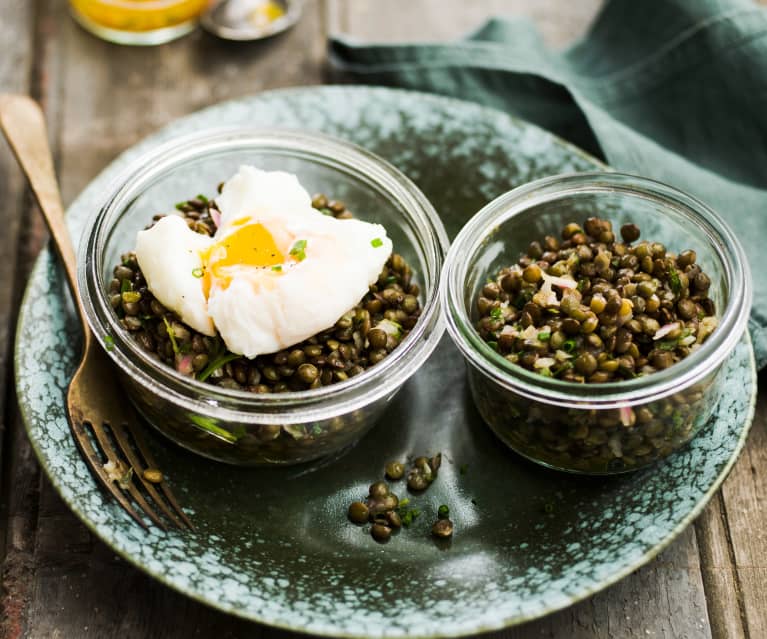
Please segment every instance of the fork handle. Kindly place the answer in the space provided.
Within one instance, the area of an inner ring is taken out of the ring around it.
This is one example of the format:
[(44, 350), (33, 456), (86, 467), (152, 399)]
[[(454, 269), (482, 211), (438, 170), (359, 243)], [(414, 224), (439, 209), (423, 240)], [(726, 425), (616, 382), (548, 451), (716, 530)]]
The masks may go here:
[(43, 215), (64, 267), (66, 278), (73, 296), (83, 329), (86, 347), (90, 342), (91, 335), (79, 295), (76, 274), (76, 258), (70, 235), (66, 226), (62, 202), (55, 174), (52, 156), (48, 141), (44, 115), (39, 105), (32, 98), (22, 95), (5, 94), (0, 96), (0, 127), (30, 184)]

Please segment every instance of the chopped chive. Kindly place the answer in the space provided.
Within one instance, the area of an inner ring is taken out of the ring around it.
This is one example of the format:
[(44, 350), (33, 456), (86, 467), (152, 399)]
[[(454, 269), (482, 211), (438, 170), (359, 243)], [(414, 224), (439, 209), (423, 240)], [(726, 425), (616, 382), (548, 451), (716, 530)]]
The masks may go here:
[(132, 285), (129, 279), (123, 279), (121, 282), (121, 286), (120, 290), (121, 294), (123, 294), (132, 290)]
[(213, 360), (197, 377), (198, 381), (204, 381), (215, 371), (229, 362), (239, 358), (240, 355), (229, 352), (227, 352)]
[(307, 245), (307, 241), (303, 239), (296, 241), (293, 246), (289, 252), (290, 255), (295, 257), (299, 261), (304, 260), (306, 256), (305, 253), (305, 249)]
[(320, 212), (324, 215), (334, 217), (334, 215), (333, 211), (327, 208), (319, 208)]
[(542, 332), (538, 333), (537, 337), (539, 341), (547, 341), (551, 338), (551, 333), (549, 332)]
[(547, 502), (548, 503), (544, 504), (543, 509), (545, 513), (550, 514), (554, 512), (554, 507), (553, 503)]
[(497, 341), (488, 341), (487, 344), (492, 348), (497, 351), (498, 349), (498, 345)]
[(548, 367), (539, 370), (539, 374), (542, 376), (547, 377), (552, 377), (553, 375), (551, 371)]
[(386, 282), (387, 284), (391, 284), (397, 282), (398, 277), (391, 275), (386, 278)]
[(375, 238), (371, 240), (371, 245), (373, 248), (377, 248), (382, 246), (383, 245), (383, 241), (379, 238)]
[(198, 279), (203, 277), (204, 273), (203, 269), (201, 268), (194, 268), (191, 273), (193, 277), (198, 278)]
[(561, 373), (573, 367), (573, 364), (569, 361), (564, 361), (561, 366), (556, 369), (553, 373), (554, 376), (558, 376)]
[(408, 505), (410, 503), (410, 499), (406, 497), (406, 498), (401, 499), (399, 502), (399, 507), (403, 507)]
[(568, 353), (570, 353), (574, 351), (577, 345), (575, 340), (573, 339), (569, 339), (564, 341), (562, 345), (563, 350)]
[(312, 428), (312, 433), (316, 436), (318, 436), (322, 434), (323, 430), (321, 426), (317, 424), (315, 424)]
[(182, 210), (188, 205), (187, 201), (183, 201), (175, 204), (175, 208), (178, 210)]
[(668, 275), (671, 288), (674, 294), (677, 295), (681, 292), (682, 287), (680, 278), (678, 273), (676, 269), (670, 268), (668, 272)]
[(163, 316), (163, 321), (166, 327), (166, 330), (170, 340), (173, 352), (177, 355), (180, 351), (175, 339), (175, 335), (172, 327), (166, 316)]
[(446, 518), (450, 515), (450, 510), (448, 506), (444, 504), (441, 504), (438, 509), (438, 513), (437, 513), (439, 518)]
[(271, 267), (271, 270), (277, 272), (281, 272), (282, 270), (282, 266), (280, 265), (275, 265)]
[(114, 348), (114, 338), (110, 335), (108, 335), (104, 337), (104, 341), (105, 349), (108, 351), (112, 351)]
[(206, 204), (210, 201), (208, 199), (206, 196), (202, 194), (198, 194), (195, 198)]
[(501, 308), (500, 307), (496, 307), (490, 310), (490, 317), (493, 319), (497, 320), (502, 318), (503, 316), (503, 312)]
[(238, 437), (232, 433), (220, 427), (216, 424), (214, 419), (191, 414), (190, 418), (193, 424), (197, 427), (231, 443), (235, 443), (237, 441)]

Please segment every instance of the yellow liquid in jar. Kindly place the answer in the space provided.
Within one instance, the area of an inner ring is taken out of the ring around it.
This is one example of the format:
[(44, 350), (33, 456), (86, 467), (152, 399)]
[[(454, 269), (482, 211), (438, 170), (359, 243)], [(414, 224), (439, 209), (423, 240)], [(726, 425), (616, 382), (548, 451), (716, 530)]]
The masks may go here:
[(185, 23), (197, 17), (207, 6), (210, 0), (70, 0), (73, 9), (86, 19), (98, 25), (114, 30), (136, 32), (149, 31), (171, 27)]

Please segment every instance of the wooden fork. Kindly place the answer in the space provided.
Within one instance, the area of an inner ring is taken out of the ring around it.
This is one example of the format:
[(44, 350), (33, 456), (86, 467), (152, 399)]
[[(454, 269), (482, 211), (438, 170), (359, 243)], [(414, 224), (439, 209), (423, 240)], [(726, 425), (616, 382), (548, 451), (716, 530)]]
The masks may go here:
[(43, 113), (37, 103), (28, 97), (17, 95), (0, 95), (0, 126), (32, 188), (64, 267), (66, 278), (73, 295), (83, 332), (83, 349), (81, 361), (68, 387), (67, 398), (68, 419), (75, 441), (87, 464), (104, 487), (141, 526), (149, 529), (134, 507), (134, 503), (158, 526), (165, 531), (167, 525), (150, 503), (154, 504), (174, 526), (191, 529), (192, 525), (164, 480), (157, 472), (148, 472), (149, 478), (161, 480), (156, 484), (144, 477), (146, 469), (157, 470), (157, 465), (143, 440), (138, 417), (127, 398), (120, 390), (109, 358), (94, 338), (87, 321), (78, 291), (75, 253), (65, 224), (63, 208), (55, 176)]

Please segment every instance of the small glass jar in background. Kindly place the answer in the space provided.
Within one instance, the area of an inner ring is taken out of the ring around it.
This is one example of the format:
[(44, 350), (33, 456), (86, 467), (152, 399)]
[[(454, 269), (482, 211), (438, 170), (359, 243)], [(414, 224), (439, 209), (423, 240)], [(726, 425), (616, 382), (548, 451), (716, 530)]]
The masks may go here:
[(84, 28), (103, 39), (120, 44), (137, 45), (155, 45), (167, 42), (186, 34), (195, 28), (199, 15), (209, 6), (210, 0), (69, 0), (72, 15)]

